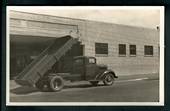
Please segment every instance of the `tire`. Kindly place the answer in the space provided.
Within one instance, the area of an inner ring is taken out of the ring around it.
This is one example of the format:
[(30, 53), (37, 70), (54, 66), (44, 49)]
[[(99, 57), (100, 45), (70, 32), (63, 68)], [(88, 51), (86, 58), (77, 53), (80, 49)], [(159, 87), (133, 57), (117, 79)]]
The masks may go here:
[(89, 81), (93, 86), (97, 86), (99, 81)]
[(104, 85), (109, 86), (111, 86), (114, 82), (114, 76), (113, 75), (109, 73), (110, 74), (106, 74), (104, 77), (103, 81)]
[(62, 77), (58, 76), (50, 76), (49, 79), (48, 87), (50, 91), (57, 92), (55, 91), (60, 91), (64, 86), (64, 79), (63, 81)]

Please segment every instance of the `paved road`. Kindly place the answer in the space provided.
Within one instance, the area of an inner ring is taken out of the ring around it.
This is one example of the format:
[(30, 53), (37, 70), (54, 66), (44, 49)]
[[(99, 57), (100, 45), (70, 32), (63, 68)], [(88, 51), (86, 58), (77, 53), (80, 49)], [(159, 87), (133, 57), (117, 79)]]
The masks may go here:
[(116, 83), (112, 86), (103, 86), (101, 83), (99, 86), (95, 87), (91, 86), (88, 82), (84, 82), (79, 84), (75, 83), (71, 85), (65, 87), (62, 91), (58, 92), (41, 92), (34, 88), (20, 87), (15, 88), (10, 90), (10, 101), (13, 102), (158, 102), (159, 98), (159, 81), (157, 80), (139, 80), (135, 81), (122, 81), (114, 82)]

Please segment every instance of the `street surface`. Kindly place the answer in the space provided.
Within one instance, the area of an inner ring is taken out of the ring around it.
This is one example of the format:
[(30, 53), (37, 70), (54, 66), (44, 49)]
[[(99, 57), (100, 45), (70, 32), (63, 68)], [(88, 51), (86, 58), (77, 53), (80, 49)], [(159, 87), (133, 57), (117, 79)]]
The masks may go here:
[(58, 92), (41, 92), (35, 88), (25, 87), (17, 87), (10, 90), (10, 101), (13, 102), (158, 102), (159, 98), (159, 82), (158, 80), (154, 80), (144, 79), (145, 80), (127, 81), (117, 81), (111, 86), (103, 86), (101, 82), (98, 86), (92, 86), (90, 83), (86, 82), (76, 82), (66, 86), (62, 91)]

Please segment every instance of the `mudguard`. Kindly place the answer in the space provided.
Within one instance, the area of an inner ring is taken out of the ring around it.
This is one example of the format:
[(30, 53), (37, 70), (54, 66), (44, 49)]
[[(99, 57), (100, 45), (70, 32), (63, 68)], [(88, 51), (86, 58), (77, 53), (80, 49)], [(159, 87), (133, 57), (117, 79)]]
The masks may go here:
[(116, 76), (115, 72), (109, 69), (105, 71), (103, 72), (105, 73), (99, 74), (96, 76), (96, 80), (102, 80), (106, 74), (110, 73), (113, 74), (114, 77), (117, 78), (119, 77), (117, 76)]

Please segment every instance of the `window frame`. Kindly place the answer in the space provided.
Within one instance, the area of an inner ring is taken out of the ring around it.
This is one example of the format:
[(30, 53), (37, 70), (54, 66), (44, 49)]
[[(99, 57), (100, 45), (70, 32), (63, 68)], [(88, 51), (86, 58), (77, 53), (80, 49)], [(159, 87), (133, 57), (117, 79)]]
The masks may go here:
[[(126, 48), (126, 44), (118, 44), (118, 53), (119, 57), (125, 57), (127, 54)], [(124, 45), (125, 47), (125, 48), (124, 51), (125, 49), (125, 54), (120, 54), (120, 45)]]
[[(137, 55), (137, 46), (134, 44), (129, 44), (129, 53), (130, 57), (136, 57)], [(135, 54), (131, 54), (131, 46), (135, 46)]]
[[(89, 57), (88, 59), (88, 63), (91, 64), (96, 64), (96, 58), (92, 57)], [(94, 60), (94, 62), (93, 63), (89, 60)]]
[[(144, 56), (147, 57), (153, 57), (154, 55), (154, 46), (152, 45), (144, 45)], [(152, 54), (146, 54), (146, 47), (152, 47)]]
[[(109, 53), (109, 49), (108, 46), (109, 48), (109, 44), (107, 43), (95, 42), (95, 56), (103, 57), (107, 57)], [(102, 45), (107, 45), (103, 47), (102, 46)], [(103, 52), (100, 52), (101, 49)], [(106, 52), (104, 51), (102, 50), (106, 50)], [(107, 49), (105, 49), (106, 47)], [(100, 49), (100, 50), (99, 51), (99, 49)]]

